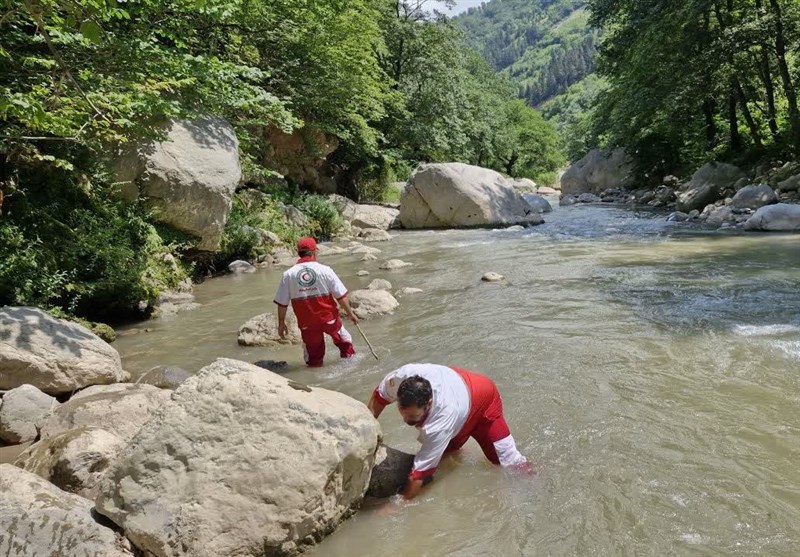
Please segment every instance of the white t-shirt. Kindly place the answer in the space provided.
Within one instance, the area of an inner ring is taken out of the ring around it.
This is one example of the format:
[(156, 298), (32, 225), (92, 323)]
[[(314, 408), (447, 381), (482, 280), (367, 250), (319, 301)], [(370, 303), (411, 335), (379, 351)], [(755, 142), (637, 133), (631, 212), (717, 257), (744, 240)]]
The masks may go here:
[(405, 379), (416, 375), (425, 379), (431, 383), (433, 394), (432, 407), (420, 428), (419, 441), (423, 444), (414, 460), (413, 472), (429, 475), (436, 469), (449, 442), (460, 432), (468, 417), (471, 403), (468, 389), (464, 381), (458, 373), (449, 367), (432, 364), (408, 364), (389, 373), (375, 390), (385, 404), (397, 401), (397, 391), (401, 382)]
[(296, 316), (301, 327), (331, 322), (338, 318), (337, 301), (346, 296), (348, 292), (341, 280), (331, 268), (315, 261), (304, 258), (299, 260), (297, 264), (284, 272), (274, 299), (275, 303), (285, 307), (291, 303)]

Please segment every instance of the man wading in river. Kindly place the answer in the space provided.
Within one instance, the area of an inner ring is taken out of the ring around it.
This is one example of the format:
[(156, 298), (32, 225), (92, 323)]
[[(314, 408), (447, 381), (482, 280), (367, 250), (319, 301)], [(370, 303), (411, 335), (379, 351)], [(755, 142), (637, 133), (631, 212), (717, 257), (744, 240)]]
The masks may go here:
[(331, 268), (316, 261), (317, 245), (313, 238), (307, 237), (299, 239), (297, 250), (300, 258), (294, 266), (284, 272), (274, 300), (278, 306), (279, 336), (284, 339), (288, 331), (285, 320), (290, 301), (297, 319), (304, 345), (304, 360), (309, 367), (322, 367), (325, 353), (325, 334), (329, 335), (339, 350), (342, 358), (349, 358), (355, 354), (351, 336), (343, 326), (337, 306), (337, 302), (344, 310), (351, 321), (357, 325), (358, 319), (351, 308), (347, 298), (348, 292), (340, 279)]
[(461, 448), (470, 436), (477, 441), (489, 461), (502, 466), (530, 470), (532, 466), (518, 450), (503, 415), (501, 398), (495, 384), (488, 377), (459, 368), (430, 364), (409, 364), (389, 373), (374, 391), (367, 405), (376, 419), (388, 404), (398, 401), (398, 410), (406, 424), (419, 428), (419, 439), (423, 446), (416, 455), (410, 476), (402, 495), (405, 500), (413, 499), (420, 491), (426, 479), (433, 475), (443, 455)]

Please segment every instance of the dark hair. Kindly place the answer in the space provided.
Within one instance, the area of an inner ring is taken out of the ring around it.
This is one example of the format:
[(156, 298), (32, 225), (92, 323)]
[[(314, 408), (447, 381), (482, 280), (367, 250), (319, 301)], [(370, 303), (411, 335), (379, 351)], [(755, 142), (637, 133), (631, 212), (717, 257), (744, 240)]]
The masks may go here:
[(298, 255), (301, 257), (307, 257), (313, 255), (314, 251), (310, 250), (303, 249), (298, 251)]
[(399, 386), (397, 393), (397, 399), (400, 407), (408, 407), (412, 406), (423, 407), (432, 399), (432, 388), (429, 381), (417, 375), (403, 380)]

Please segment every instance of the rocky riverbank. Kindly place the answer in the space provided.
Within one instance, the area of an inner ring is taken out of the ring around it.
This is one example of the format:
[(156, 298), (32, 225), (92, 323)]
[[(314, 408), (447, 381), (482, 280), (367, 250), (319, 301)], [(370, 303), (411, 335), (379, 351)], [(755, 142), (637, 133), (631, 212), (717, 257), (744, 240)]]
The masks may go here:
[(605, 151), (596, 149), (568, 168), (561, 180), (561, 205), (566, 206), (577, 203), (621, 203), (656, 208), (669, 212), (668, 221), (696, 223), (723, 229), (739, 229), (749, 231), (796, 231), (800, 229), (800, 162), (777, 162), (744, 169), (725, 163), (708, 163), (699, 168), (686, 180), (672, 175), (664, 177), (660, 185), (641, 187), (635, 182), (633, 161), (623, 150)]
[(0, 312), (3, 334), (0, 338), (0, 439), (8, 444), (4, 453), (14, 461), (0, 465), (3, 496), (0, 500), (0, 551), (23, 555), (52, 554), (106, 556), (138, 555), (140, 551), (159, 556), (292, 555), (330, 533), (359, 506), (366, 492), (381, 434), (379, 425), (362, 403), (338, 393), (295, 383), (262, 368), (234, 360), (220, 359), (172, 388), (129, 382), (115, 350), (88, 330), (35, 309), (5, 307)]

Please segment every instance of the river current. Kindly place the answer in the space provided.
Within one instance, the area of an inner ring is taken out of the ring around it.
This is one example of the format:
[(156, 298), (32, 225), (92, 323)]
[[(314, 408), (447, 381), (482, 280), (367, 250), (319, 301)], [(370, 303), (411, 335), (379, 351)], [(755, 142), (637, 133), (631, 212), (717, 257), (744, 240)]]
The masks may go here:
[[(371, 245), (383, 250), (377, 261), (363, 262), (351, 255), (320, 258), (336, 270), (351, 290), (365, 287), (373, 278), (387, 278), (395, 289), (406, 286), (422, 288), (425, 293), (404, 297), (396, 314), (361, 322), (381, 361), (375, 361), (356, 331), (352, 331), (359, 355), (351, 361), (339, 361), (329, 346), (326, 368), (314, 371), (303, 368), (301, 347), (245, 348), (237, 346), (236, 329), (252, 316), (271, 310), (280, 270), (213, 279), (195, 288), (199, 309), (149, 323), (150, 332), (120, 337), (116, 344), (126, 369), (138, 374), (158, 365), (176, 365), (193, 372), (219, 357), (288, 360), (290, 379), (339, 391), (364, 401), (385, 372), (411, 361), (458, 365), (492, 376), (503, 396), (505, 415), (521, 451), (538, 464), (535, 477), (511, 475), (488, 464), (474, 440), (459, 455), (445, 459), (432, 485), (412, 504), (387, 517), (369, 505), (308, 554), (315, 557), (406, 555), (432, 556), (647, 555), (800, 555), (800, 236), (706, 231), (664, 221), (666, 216), (602, 206), (572, 206), (545, 216), (546, 224), (519, 232), (490, 230), (397, 232), (391, 242)], [(380, 418), (387, 444), (415, 452), (415, 434), (390, 407)], [(395, 272), (377, 270), (380, 262), (391, 257), (415, 264)], [(490, 270), (507, 276), (504, 283), (481, 283), (480, 276)], [(356, 277), (359, 269), (369, 270), (370, 276)]]

